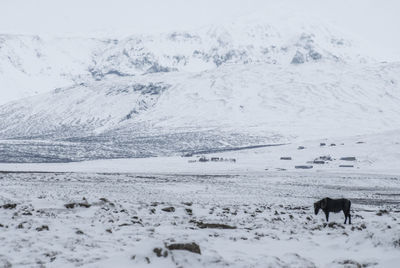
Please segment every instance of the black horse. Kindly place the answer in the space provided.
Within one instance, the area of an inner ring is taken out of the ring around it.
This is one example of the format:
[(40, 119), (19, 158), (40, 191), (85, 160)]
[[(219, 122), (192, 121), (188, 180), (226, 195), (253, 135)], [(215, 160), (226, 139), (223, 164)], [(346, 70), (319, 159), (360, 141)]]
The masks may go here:
[(347, 199), (341, 198), (343, 199), (337, 199), (325, 198), (321, 200), (314, 203), (314, 207), (315, 213), (316, 216), (321, 208), (325, 213), (327, 222), (329, 221), (329, 212), (332, 212), (337, 213), (341, 211), (343, 211), (345, 216), (345, 220), (344, 225), (347, 221), (347, 217), (349, 220), (349, 224), (351, 224), (351, 217), (350, 213), (351, 201)]

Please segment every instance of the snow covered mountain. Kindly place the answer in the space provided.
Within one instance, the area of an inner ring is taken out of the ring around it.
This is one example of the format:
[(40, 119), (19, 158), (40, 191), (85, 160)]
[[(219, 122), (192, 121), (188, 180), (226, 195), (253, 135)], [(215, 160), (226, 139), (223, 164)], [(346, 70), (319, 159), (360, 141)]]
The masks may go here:
[(184, 71), (197, 72), (214, 69), (223, 64), (242, 64), (257, 63), (284, 64), (291, 62), (299, 64), (312, 61), (331, 60), (341, 61), (364, 60), (360, 55), (356, 55), (350, 41), (343, 38), (341, 34), (334, 33), (314, 22), (302, 23), (295, 21), (289, 21), (285, 24), (273, 22), (264, 22), (248, 20), (242, 20), (234, 23), (204, 28), (189, 32), (175, 32), (151, 36), (137, 35), (120, 39), (68, 38), (2, 34), (0, 40), (0, 104), (10, 101), (82, 82), (93, 78), (99, 80), (106, 76), (128, 76), (158, 72)]
[(49, 92), (0, 105), (0, 138), (7, 140), (0, 144), (4, 154), (1, 161), (64, 161), (100, 158), (158, 155), (285, 142), (298, 138), (315, 138), (361, 134), (398, 128), (400, 117), (399, 63), (380, 63), (365, 55), (361, 55), (351, 41), (322, 25), (304, 24), (273, 25), (251, 21), (234, 23), (219, 27), (206, 28), (191, 32), (176, 32), (152, 36), (133, 36), (118, 40), (82, 39), (55, 39), (47, 42), (38, 37), (3, 37), (0, 50), (1, 88), (14, 90), (18, 95), (29, 89), (28, 95), (57, 87)]

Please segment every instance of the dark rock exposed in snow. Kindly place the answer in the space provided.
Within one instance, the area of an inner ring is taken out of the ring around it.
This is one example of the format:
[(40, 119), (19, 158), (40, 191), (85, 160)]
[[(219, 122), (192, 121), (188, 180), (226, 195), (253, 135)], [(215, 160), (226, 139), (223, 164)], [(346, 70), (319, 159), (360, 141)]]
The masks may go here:
[(167, 246), (168, 249), (171, 250), (184, 250), (192, 252), (192, 253), (201, 254), (201, 251), (199, 245), (193, 242), (194, 243), (176, 243), (168, 245)]

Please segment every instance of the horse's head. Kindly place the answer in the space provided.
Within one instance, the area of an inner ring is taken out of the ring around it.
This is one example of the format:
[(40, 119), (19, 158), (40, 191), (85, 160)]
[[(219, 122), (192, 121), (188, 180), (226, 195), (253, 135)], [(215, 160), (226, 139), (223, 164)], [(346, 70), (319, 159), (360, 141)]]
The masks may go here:
[(317, 202), (315, 202), (314, 205), (314, 210), (316, 216), (321, 208), (321, 205), (319, 201)]
[(320, 209), (326, 210), (325, 209), (327, 208), (328, 202), (328, 198), (325, 198), (319, 201), (314, 203), (314, 209), (315, 215), (317, 215)]

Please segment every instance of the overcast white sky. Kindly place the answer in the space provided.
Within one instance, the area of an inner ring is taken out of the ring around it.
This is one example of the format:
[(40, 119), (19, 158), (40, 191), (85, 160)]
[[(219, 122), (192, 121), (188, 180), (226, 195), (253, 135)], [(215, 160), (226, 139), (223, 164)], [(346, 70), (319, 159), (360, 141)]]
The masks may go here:
[(192, 28), (228, 21), (251, 14), (266, 15), (286, 9), (298, 10), (303, 13), (333, 23), (359, 40), (363, 41), (365, 46), (370, 46), (384, 60), (400, 60), (400, 0), (251, 0), (109, 0), (0, 0), (0, 33), (39, 34), (50, 34), (76, 36), (88, 35), (93, 36), (124, 36), (135, 33), (149, 33)]

